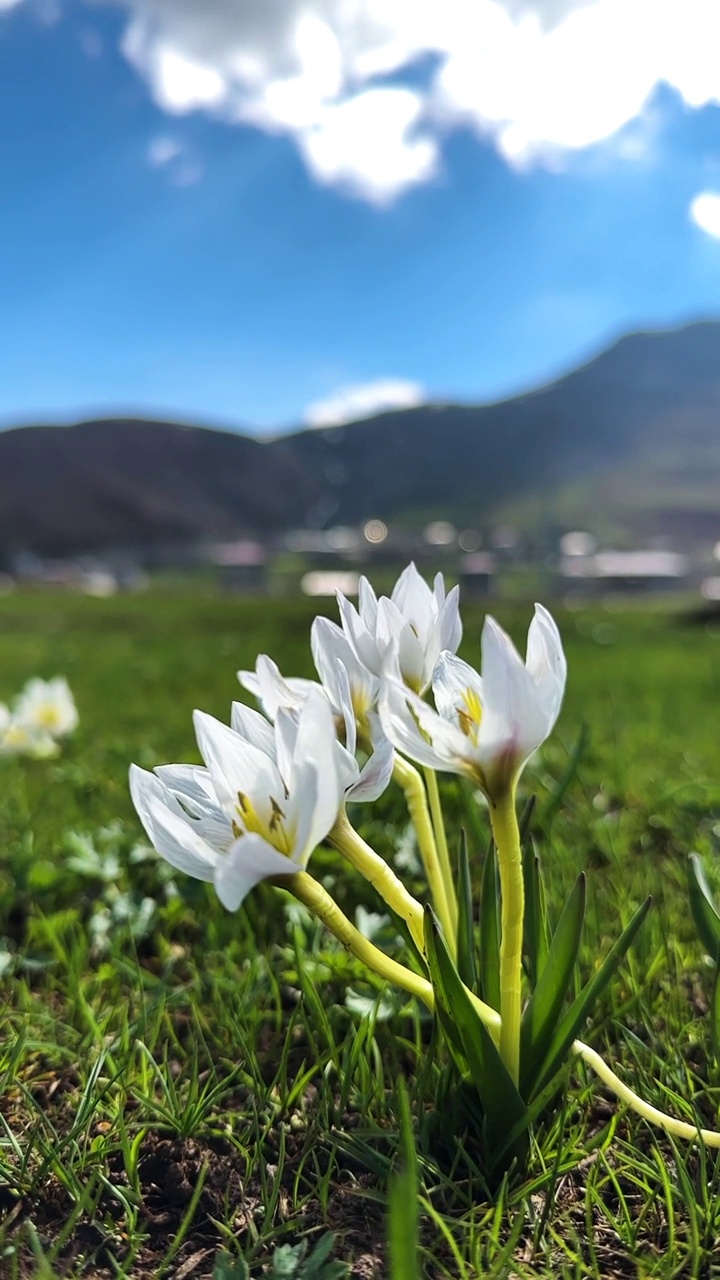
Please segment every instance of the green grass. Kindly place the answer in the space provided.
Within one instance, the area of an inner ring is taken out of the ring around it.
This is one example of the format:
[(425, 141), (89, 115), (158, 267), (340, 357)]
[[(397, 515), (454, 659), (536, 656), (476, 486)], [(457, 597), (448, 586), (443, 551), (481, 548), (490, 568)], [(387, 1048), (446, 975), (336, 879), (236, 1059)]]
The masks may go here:
[[(491, 1192), (450, 1112), (431, 1113), (445, 1070), (424, 1011), (369, 982), (358, 966), (280, 892), (261, 886), (236, 916), (227, 915), (208, 886), (177, 876), (149, 855), (127, 794), (127, 765), (198, 759), (190, 719), (196, 705), (224, 718), (239, 690), (234, 673), (268, 650), (288, 674), (312, 674), (307, 636), (314, 609), (308, 604), (168, 594), (106, 601), (21, 593), (0, 601), (0, 700), (11, 697), (30, 675), (66, 674), (78, 700), (81, 727), (56, 761), (0, 760), (0, 1241), (0, 1277), (194, 1277), (260, 1275), (274, 1255), (276, 1274), (301, 1276), (327, 1231), (333, 1231), (332, 1256), (357, 1277), (389, 1274), (387, 1197), (393, 1187), (393, 1240), (411, 1236), (417, 1214), (421, 1268), (431, 1277), (719, 1276), (720, 1172), (713, 1154), (672, 1141), (620, 1108), (585, 1071), (572, 1069), (565, 1093), (538, 1127), (530, 1171)], [(694, 936), (685, 889), (685, 856), (697, 849), (714, 884), (720, 833), (720, 634), (649, 612), (560, 615), (571, 675), (559, 729), (524, 778), (539, 798), (537, 836), (554, 913), (581, 869), (589, 879), (588, 931), (580, 968), (585, 978), (644, 896), (653, 893), (654, 909), (586, 1037), (607, 1053), (622, 1076), (657, 1106), (716, 1128), (720, 1083), (706, 1012), (713, 975)], [(385, 855), (403, 838), (407, 816), (393, 791), (371, 810), (355, 810), (364, 835)], [(321, 850), (312, 865), (348, 912), (380, 909), (371, 888)], [(481, 808), (470, 818), (459, 784), (449, 778), (442, 789), (450, 827), (466, 822), (477, 883), (488, 826)], [(548, 816), (583, 722), (588, 742), (557, 812)], [(479, 661), (480, 614), (466, 608), (464, 656)], [(521, 642), (531, 610), (512, 606), (497, 615)], [(410, 1115), (417, 1152), (406, 1150)]]

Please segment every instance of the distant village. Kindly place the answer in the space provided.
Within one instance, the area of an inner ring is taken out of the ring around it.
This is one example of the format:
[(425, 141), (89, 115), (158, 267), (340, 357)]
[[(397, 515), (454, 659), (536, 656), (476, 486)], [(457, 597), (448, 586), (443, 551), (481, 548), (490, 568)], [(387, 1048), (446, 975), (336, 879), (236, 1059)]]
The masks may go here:
[(338, 526), (322, 530), (299, 529), (264, 541), (246, 537), (220, 542), (205, 541), (190, 547), (167, 549), (144, 556), (122, 552), (64, 558), (44, 557), (30, 553), (18, 554), (0, 578), (0, 592), (10, 592), (17, 588), (51, 588), (81, 592), (94, 598), (146, 591), (153, 583), (194, 579), (240, 595), (304, 594), (308, 596), (332, 596), (338, 590), (354, 596), (361, 573), (370, 573), (382, 585), (384, 575), (391, 582), (398, 567), (412, 559), (428, 576), (441, 569), (449, 579), (459, 581), (465, 598), (520, 598), (541, 588), (545, 596), (573, 600), (668, 593), (689, 595), (720, 602), (720, 542), (680, 550), (657, 538), (649, 546), (619, 549), (602, 545), (588, 532), (573, 529), (558, 535), (556, 546), (539, 555), (518, 530), (504, 524), (484, 534), (473, 528), (459, 529), (447, 521), (433, 520), (421, 530), (391, 529), (380, 519), (370, 519), (360, 527)]

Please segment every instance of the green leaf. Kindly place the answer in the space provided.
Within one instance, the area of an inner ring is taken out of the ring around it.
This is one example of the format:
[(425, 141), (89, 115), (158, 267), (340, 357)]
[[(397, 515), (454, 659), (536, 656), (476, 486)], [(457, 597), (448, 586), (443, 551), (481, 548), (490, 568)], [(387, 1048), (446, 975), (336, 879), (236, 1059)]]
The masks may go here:
[(710, 1026), (712, 1047), (716, 1062), (720, 1060), (720, 966), (716, 966), (715, 978), (713, 988), (710, 1011), (711, 1027)]
[(546, 961), (549, 949), (549, 929), (539, 860), (531, 837), (528, 837), (523, 848), (523, 875), (525, 894), (525, 909), (523, 947), (531, 989), (535, 988)]
[(480, 978), (482, 999), (498, 1012), (500, 1007), (500, 965), (499, 961), (500, 943), (499, 916), (499, 882), (495, 844), (491, 842), (484, 862), (481, 889), (480, 922)]
[(419, 1274), (418, 1255), (418, 1231), (419, 1225), (417, 1160), (407, 1090), (402, 1078), (399, 1082), (398, 1095), (404, 1169), (392, 1177), (389, 1192), (389, 1236), (390, 1272), (391, 1280), (416, 1280)]
[(457, 888), (458, 906), (457, 965), (460, 976), (465, 985), (477, 994), (478, 982), (475, 954), (472, 890), (469, 866), (466, 832), (462, 831), (458, 859), (458, 883)]
[(535, 1076), (542, 1064), (549, 1045), (557, 1028), (558, 1021), (578, 957), (585, 914), (586, 887), (585, 876), (580, 874), (561, 914), (542, 973), (524, 1011), (521, 1026), (521, 1052), (520, 1093), (526, 1098), (532, 1091)]
[(556, 1030), (541, 1068), (533, 1084), (530, 1097), (535, 1098), (542, 1091), (562, 1065), (576, 1035), (590, 1013), (592, 1008), (608, 984), (623, 957), (632, 943), (649, 910), (652, 900), (649, 896), (638, 909), (621, 935), (613, 945), (598, 970), (578, 995)]
[(688, 881), (691, 912), (701, 941), (709, 955), (717, 962), (720, 952), (720, 919), (699, 855), (692, 853), (688, 860)]
[(488, 1163), (491, 1169), (496, 1165), (495, 1153), (510, 1128), (518, 1126), (518, 1136), (509, 1155), (523, 1162), (529, 1150), (529, 1138), (526, 1107), (501, 1058), (493, 1039), (476, 1011), (453, 963), (432, 910), (428, 907), (425, 914), (425, 937), (429, 968), (438, 1004), (443, 1008), (446, 1018), (451, 1021), (462, 1044), (471, 1077), (483, 1106)]

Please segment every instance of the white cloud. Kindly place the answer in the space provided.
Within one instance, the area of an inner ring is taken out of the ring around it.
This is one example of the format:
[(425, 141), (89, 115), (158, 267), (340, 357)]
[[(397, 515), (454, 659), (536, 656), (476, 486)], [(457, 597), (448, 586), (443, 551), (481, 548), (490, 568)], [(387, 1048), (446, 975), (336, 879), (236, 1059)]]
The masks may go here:
[(414, 407), (426, 402), (426, 392), (422, 385), (416, 382), (395, 378), (383, 378), (364, 383), (345, 386), (328, 398), (314, 402), (305, 408), (304, 419), (306, 425), (314, 427), (327, 427), (365, 418), (389, 409), (402, 409)]
[(177, 138), (171, 135), (160, 135), (152, 139), (147, 148), (146, 157), (148, 164), (153, 168), (161, 169), (166, 171), (173, 185), (181, 187), (192, 185), (203, 177), (203, 167), (189, 152), (185, 145)]
[[(203, 109), (219, 117), (293, 135), (314, 177), (381, 204), (437, 174), (444, 132), (468, 124), (514, 165), (555, 164), (576, 151), (611, 138), (632, 120), (642, 120), (657, 84), (669, 84), (691, 108), (720, 100), (720, 3), (716, 0), (441, 0), (213, 0), (116, 0), (131, 11), (122, 49), (149, 82), (157, 102), (171, 114)], [(406, 75), (419, 58), (430, 57), (426, 79)], [(392, 87), (376, 78), (392, 72)]]
[(22, 0), (0, 0), (0, 12), (12, 9), (22, 2)]
[(702, 230), (714, 238), (720, 239), (720, 194), (712, 192), (702, 192), (695, 197), (690, 205), (689, 214), (692, 221)]

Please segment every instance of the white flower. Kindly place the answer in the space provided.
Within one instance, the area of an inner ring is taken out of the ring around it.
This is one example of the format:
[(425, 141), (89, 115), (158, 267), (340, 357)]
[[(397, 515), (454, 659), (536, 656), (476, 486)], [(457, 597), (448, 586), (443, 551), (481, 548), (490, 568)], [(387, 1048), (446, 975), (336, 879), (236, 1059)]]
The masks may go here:
[(12, 720), (28, 729), (43, 733), (54, 739), (61, 738), (71, 733), (77, 726), (79, 718), (73, 696), (65, 677), (57, 677), (47, 681), (37, 678), (29, 680), (15, 702)]
[(396, 656), (402, 681), (415, 691), (424, 693), (430, 684), (435, 666), (443, 651), (456, 652), (462, 636), (462, 627), (459, 612), (459, 590), (456, 586), (446, 595), (442, 574), (437, 574), (432, 591), (412, 563), (402, 573), (390, 596), (378, 599), (368, 581), (362, 576), (358, 586), (359, 611), (339, 592), (338, 598), (343, 630), (358, 660), (369, 672), (380, 678), (385, 670), (389, 654)]
[(56, 740), (49, 733), (30, 723), (11, 717), (0, 734), (0, 755), (12, 756), (27, 755), (36, 759), (45, 759), (57, 755), (60, 749)]
[[(359, 663), (340, 628), (325, 618), (316, 618), (311, 631), (312, 650), (321, 684), (305, 679), (284, 677), (275, 663), (265, 654), (257, 658), (255, 672), (239, 671), (238, 677), (242, 685), (257, 696), (267, 716), (274, 721), (282, 708), (296, 717), (310, 695), (320, 694), (328, 701), (337, 730), (344, 742), (338, 742), (338, 760), (343, 780), (346, 801), (374, 801), (386, 788), (391, 778), (394, 762), (394, 750), (381, 731), (375, 709), (380, 682)], [(360, 767), (355, 757), (358, 744), (358, 726), (362, 733), (365, 747), (372, 748), (364, 767)]]
[(304, 869), (312, 853), (332, 828), (342, 805), (343, 787), (332, 715), (327, 699), (318, 692), (310, 693), (296, 718), (280, 708), (274, 728), (258, 713), (235, 704), (232, 729), (200, 711), (194, 714), (196, 734), (206, 767), (175, 765), (159, 767), (153, 774), (131, 765), (130, 782), (132, 798), (147, 833), (156, 850), (177, 869), (214, 884), (221, 901), (230, 910), (236, 910), (250, 890), (263, 878), (288, 875)]
[(435, 769), (465, 774), (474, 779), (491, 800), (515, 781), (528, 758), (550, 734), (559, 713), (566, 681), (566, 663), (558, 630), (548, 611), (538, 604), (528, 634), (527, 658), (524, 664), (511, 640), (492, 618), (486, 619), (482, 635), (482, 678), (470, 665), (448, 652), (437, 662), (432, 684), (437, 711), (404, 686), (392, 673), (384, 680), (380, 701), (380, 715), (384, 730), (397, 749), (419, 763)]

